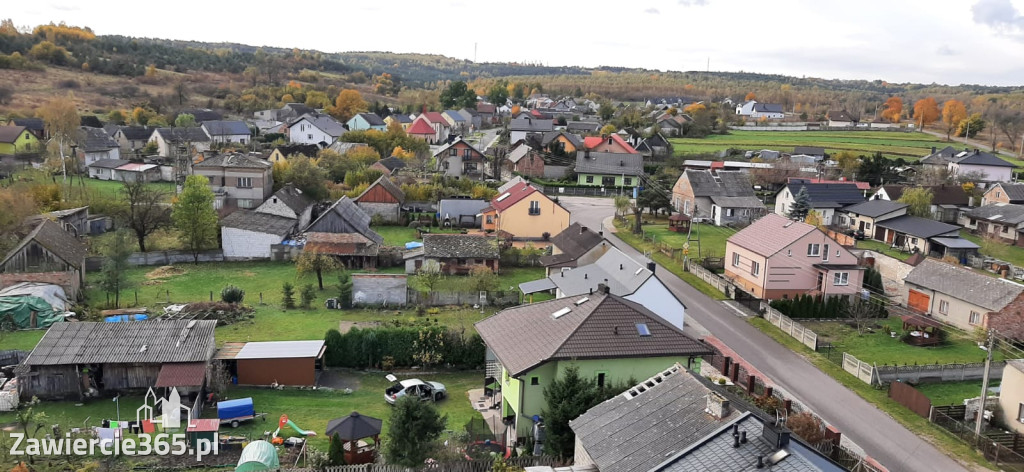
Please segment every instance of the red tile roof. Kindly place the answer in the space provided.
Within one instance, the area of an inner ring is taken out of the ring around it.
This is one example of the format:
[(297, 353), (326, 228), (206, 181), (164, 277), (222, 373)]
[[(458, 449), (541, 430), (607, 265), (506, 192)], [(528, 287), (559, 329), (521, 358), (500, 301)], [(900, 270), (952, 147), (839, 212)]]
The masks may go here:
[(610, 138), (614, 141), (619, 144), (630, 154), (639, 154), (630, 144), (625, 141), (617, 134), (612, 133), (606, 136), (598, 137), (599, 136), (588, 137), (584, 138), (584, 145), (586, 149), (592, 149), (600, 145), (608, 138)]
[(510, 189), (504, 193), (494, 198), (491, 202), (491, 206), (500, 213), (526, 197), (537, 191), (537, 189), (525, 183)]
[(186, 432), (218, 432), (220, 424), (219, 419), (193, 419), (188, 422)]
[(448, 123), (441, 113), (437, 112), (426, 112), (420, 115), (432, 123), (444, 124), (447, 127)]
[(435, 133), (434, 129), (430, 125), (425, 117), (421, 117), (416, 119), (412, 125), (408, 128), (407, 132), (408, 134), (425, 135), (434, 135)]
[(171, 363), (163, 364), (159, 372), (155, 387), (185, 387), (202, 386), (205, 376), (206, 364), (201, 362), (195, 362), (191, 363)]
[(728, 242), (736, 245), (765, 257), (770, 257), (809, 233), (817, 229), (813, 226), (799, 221), (795, 221), (773, 213), (769, 213), (728, 238)]

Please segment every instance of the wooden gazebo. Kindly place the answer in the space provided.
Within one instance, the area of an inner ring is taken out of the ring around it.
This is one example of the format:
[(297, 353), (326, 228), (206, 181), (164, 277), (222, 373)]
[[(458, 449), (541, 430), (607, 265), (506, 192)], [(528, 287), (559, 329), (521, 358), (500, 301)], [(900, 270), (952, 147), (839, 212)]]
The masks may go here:
[[(334, 419), (329, 421), (326, 432), (330, 440), (340, 440), (345, 442), (344, 451), (346, 464), (353, 465), (372, 463), (375, 461), (378, 451), (383, 420), (367, 416), (364, 416), (354, 411), (348, 416)], [(373, 444), (367, 443), (361, 439), (372, 438)]]
[(671, 231), (683, 233), (688, 233), (690, 229), (691, 219), (689, 216), (681, 213), (677, 213), (669, 216), (669, 230)]
[(916, 314), (908, 314), (900, 316), (903, 323), (903, 330), (908, 331), (910, 335), (903, 340), (911, 345), (920, 346), (930, 346), (942, 343), (942, 330), (943, 326), (941, 322), (925, 316)]

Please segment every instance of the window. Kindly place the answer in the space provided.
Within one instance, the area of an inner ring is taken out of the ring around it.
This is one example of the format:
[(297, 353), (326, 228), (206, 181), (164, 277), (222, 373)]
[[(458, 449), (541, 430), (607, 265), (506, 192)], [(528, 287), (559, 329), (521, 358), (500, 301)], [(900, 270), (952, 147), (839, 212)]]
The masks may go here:
[(1022, 423), (1024, 423), (1024, 403), (1020, 403), (1019, 405), (1018, 414), (1018, 421)]
[(632, 178), (630, 177), (625, 177), (624, 180), (624, 185), (627, 186), (631, 186), (632, 184)]
[(830, 248), (828, 243), (824, 245), (824, 250), (822, 254), (823, 262), (827, 262), (829, 258), (829, 252)]
[(871, 228), (871, 223), (865, 223), (865, 228), (866, 230), (870, 230)]
[(449, 151), (449, 156), (457, 156), (458, 154), (458, 150), (455, 148), (450, 148)]
[(1008, 233), (1008, 231), (1009, 227), (1005, 225), (1003, 226), (1002, 227), (1002, 233)]
[(787, 256), (791, 257), (792, 255), (792, 250), (790, 249), (791, 250), (787, 250)]
[(942, 300), (939, 305), (939, 313), (944, 315), (948, 315), (949, 307), (949, 305), (948, 301)]
[(994, 196), (998, 197), (1001, 197), (1001, 193), (1000, 191), (996, 191), (995, 193), (996, 195)]
[(613, 177), (606, 176), (602, 177), (602, 185), (604, 186), (611, 187), (615, 186), (615, 178)]
[(755, 276), (759, 276), (760, 267), (760, 263), (758, 262), (751, 262), (751, 266), (750, 273)]
[(836, 286), (845, 286), (849, 284), (849, 272), (834, 272), (833, 285)]
[(726, 217), (733, 217), (735, 213), (734, 209), (732, 208), (726, 208), (724, 211)]
[(740, 256), (739, 254), (734, 252), (732, 256), (732, 265), (737, 268), (740, 264)]
[(810, 243), (812, 244), (808, 244), (807, 255), (810, 257), (818, 257), (820, 254), (820, 244), (814, 243)]
[(589, 184), (590, 183), (594, 183), (594, 176), (589, 175), (585, 177), (585, 182)]
[(969, 317), (969, 323), (973, 325), (979, 324), (980, 320), (980, 313), (979, 313), (975, 311), (971, 311)]
[(472, 150), (470, 149), (464, 149), (463, 154), (464, 158), (471, 158), (472, 156)]
[(493, 224), (493, 215), (487, 215), (486, 218), (486, 224)]
[(239, 208), (246, 209), (252, 208), (255, 206), (253, 200), (249, 199), (240, 199), (236, 201)]
[(252, 188), (253, 184), (252, 183), (252, 178), (250, 177), (242, 177), (238, 178), (238, 183), (237, 187), (240, 188)]
[(530, 203), (529, 214), (532, 215), (540, 215), (540, 212), (539, 201), (531, 201)]
[(651, 334), (650, 330), (646, 323), (636, 323), (636, 328), (640, 336), (650, 336)]
[(598, 372), (597, 375), (597, 384), (599, 388), (603, 388), (605, 386), (606, 376), (607, 374), (604, 372)]
[(917, 245), (918, 243), (918, 238), (911, 238), (911, 245)]
[(975, 226), (976, 224), (976, 220), (973, 218), (972, 217), (969, 221), (969, 225), (971, 226)]
[(539, 385), (539, 378), (537, 377), (531, 377), (530, 384), (530, 385), (535, 386)]

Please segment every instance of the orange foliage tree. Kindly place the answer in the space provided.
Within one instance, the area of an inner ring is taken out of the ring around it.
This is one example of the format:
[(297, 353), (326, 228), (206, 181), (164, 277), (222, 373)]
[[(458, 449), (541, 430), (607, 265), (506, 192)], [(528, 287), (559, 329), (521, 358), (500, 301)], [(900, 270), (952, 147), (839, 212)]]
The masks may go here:
[(755, 100), (756, 98), (756, 97), (755, 93), (751, 92), (749, 92), (745, 97), (745, 101)]
[(694, 103), (690, 104), (683, 108), (683, 113), (691, 115), (700, 112), (706, 111), (706, 106), (701, 103)]
[(942, 111), (942, 119), (947, 128), (947, 140), (950, 140), (950, 135), (968, 115), (965, 105), (961, 101), (953, 99), (945, 102)]
[(939, 118), (940, 113), (937, 103), (933, 97), (928, 97), (923, 99), (916, 101), (914, 105), (914, 117), (918, 124), (919, 128), (923, 129), (925, 126), (934, 122)]
[(891, 97), (885, 101), (883, 113), (881, 113), (881, 117), (885, 120), (895, 123), (899, 122), (900, 118), (902, 114), (903, 104), (902, 100), (898, 97)]
[(368, 109), (368, 105), (359, 92), (350, 88), (340, 91), (335, 101), (335, 105), (328, 110), (328, 113), (337, 119), (342, 123), (346, 122), (358, 113), (366, 112)]

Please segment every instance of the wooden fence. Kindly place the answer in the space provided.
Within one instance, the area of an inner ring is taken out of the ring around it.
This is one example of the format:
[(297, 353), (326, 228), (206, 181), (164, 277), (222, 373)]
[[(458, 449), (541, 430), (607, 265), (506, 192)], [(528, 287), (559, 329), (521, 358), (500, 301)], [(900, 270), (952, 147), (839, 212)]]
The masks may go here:
[(901, 382), (892, 382), (889, 387), (889, 397), (912, 411), (925, 418), (928, 418), (931, 410), (931, 400), (921, 392), (908, 384)]
[(764, 312), (764, 318), (784, 332), (808, 347), (816, 351), (818, 347), (818, 337), (816, 333), (769, 306), (767, 303), (762, 303), (761, 308)]
[(826, 232), (828, 236), (832, 239), (836, 241), (841, 245), (847, 247), (851, 247), (856, 245), (856, 239), (852, 236), (844, 233), (829, 229)]
[[(322, 469), (303, 468), (281, 469), (290, 472), (419, 472), (428, 471), (461, 472), (490, 472), (494, 466), (494, 461), (460, 461), (431, 464), (416, 468), (410, 468), (397, 465), (383, 464), (371, 464), (336, 466), (327, 467)], [(563, 465), (556, 458), (548, 456), (525, 456), (506, 459), (505, 464), (521, 468), (537, 466), (546, 466), (551, 467)]]

